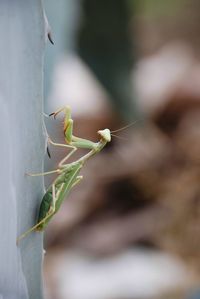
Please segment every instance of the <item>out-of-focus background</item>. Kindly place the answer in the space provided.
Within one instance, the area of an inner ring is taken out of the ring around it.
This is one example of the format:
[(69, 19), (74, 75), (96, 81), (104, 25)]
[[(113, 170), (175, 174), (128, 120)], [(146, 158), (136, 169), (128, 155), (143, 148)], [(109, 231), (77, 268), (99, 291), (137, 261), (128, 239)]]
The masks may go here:
[[(91, 159), (84, 167), (82, 171), (84, 178), (72, 191), (59, 212), (51, 222), (45, 234), (45, 245), (46, 253), (44, 261), (45, 292), (47, 299), (95, 299), (200, 298), (200, 122), (200, 0), (61, 0), (57, 1), (49, 0), (45, 2), (46, 13), (51, 27), (54, 46), (49, 45), (46, 51), (45, 72), (45, 112), (50, 113), (65, 105), (71, 105), (75, 128), (75, 135), (92, 140), (98, 141), (97, 130), (107, 128), (115, 130), (136, 121), (135, 125), (115, 133), (117, 137), (112, 136), (112, 142), (100, 153)], [(48, 132), (53, 140), (64, 143), (62, 124), (64, 114), (60, 114), (57, 119), (45, 119)], [(67, 151), (50, 145), (51, 159), (46, 158), (46, 169), (53, 169)], [(80, 149), (74, 159), (83, 155), (86, 151)], [(53, 177), (46, 179), (46, 185), (50, 184)]]

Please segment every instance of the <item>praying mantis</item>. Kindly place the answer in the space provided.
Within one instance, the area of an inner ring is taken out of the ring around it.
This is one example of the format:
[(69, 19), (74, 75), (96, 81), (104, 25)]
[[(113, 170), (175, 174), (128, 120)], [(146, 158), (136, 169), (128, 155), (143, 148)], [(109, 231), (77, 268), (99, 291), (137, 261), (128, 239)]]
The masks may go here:
[[(56, 117), (56, 115), (63, 111), (65, 113), (64, 122), (64, 136), (66, 144), (54, 143), (48, 136), (48, 142), (53, 145), (68, 148), (71, 150), (60, 162), (57, 169), (50, 171), (42, 173), (32, 174), (30, 173), (26, 175), (33, 176), (42, 176), (56, 173), (59, 175), (48, 188), (42, 199), (40, 206), (38, 218), (36, 224), (24, 233), (17, 238), (17, 244), (24, 238), (29, 234), (34, 231), (42, 232), (46, 228), (53, 216), (57, 213), (61, 206), (63, 202), (69, 193), (72, 188), (79, 183), (82, 178), (79, 174), (86, 161), (99, 152), (105, 147), (107, 143), (111, 141), (111, 131), (108, 129), (100, 130), (97, 132), (100, 138), (99, 142), (93, 142), (89, 140), (77, 137), (73, 135), (73, 121), (71, 117), (71, 108), (67, 106), (48, 115)], [(65, 163), (75, 152), (79, 148), (84, 148), (90, 151), (84, 155), (76, 161), (69, 163)]]

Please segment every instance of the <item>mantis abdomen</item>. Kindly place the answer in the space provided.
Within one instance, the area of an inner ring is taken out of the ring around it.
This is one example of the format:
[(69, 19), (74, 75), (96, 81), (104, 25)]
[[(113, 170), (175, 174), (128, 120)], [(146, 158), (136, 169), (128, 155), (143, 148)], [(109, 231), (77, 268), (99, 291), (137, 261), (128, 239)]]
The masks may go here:
[[(48, 211), (49, 213), (50, 208), (52, 205), (53, 196), (52, 195), (52, 190), (48, 190), (43, 197), (40, 207), (38, 218), (38, 219), (37, 223), (41, 222), (46, 216), (47, 218)], [(41, 231), (44, 230), (47, 225), (49, 221), (47, 222), (48, 221), (41, 223), (36, 229), (37, 231)], [(50, 220), (50, 216), (48, 220)]]

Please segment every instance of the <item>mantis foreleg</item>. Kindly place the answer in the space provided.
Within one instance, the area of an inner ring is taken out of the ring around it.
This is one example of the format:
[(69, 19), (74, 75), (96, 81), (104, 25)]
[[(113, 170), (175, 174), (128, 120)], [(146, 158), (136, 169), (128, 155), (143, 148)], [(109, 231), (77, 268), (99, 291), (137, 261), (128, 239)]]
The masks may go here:
[[(71, 117), (71, 110), (69, 106), (67, 106), (60, 109), (55, 112), (50, 114), (50, 116), (53, 115), (54, 117), (55, 118), (57, 114), (58, 114), (63, 111), (64, 111), (65, 115), (64, 122), (64, 133), (66, 144), (67, 144), (66, 147), (83, 148), (91, 150), (92, 149), (96, 147), (96, 143), (89, 140), (77, 137), (73, 135), (73, 120)], [(57, 144), (51, 142), (51, 139), (50, 141), (51, 143), (55, 145)], [(61, 146), (65, 146), (63, 145), (58, 145)]]
[(56, 146), (64, 147), (71, 148), (72, 148), (73, 150), (74, 146), (66, 144), (56, 143), (52, 141), (50, 137), (48, 137), (48, 142), (53, 145)]

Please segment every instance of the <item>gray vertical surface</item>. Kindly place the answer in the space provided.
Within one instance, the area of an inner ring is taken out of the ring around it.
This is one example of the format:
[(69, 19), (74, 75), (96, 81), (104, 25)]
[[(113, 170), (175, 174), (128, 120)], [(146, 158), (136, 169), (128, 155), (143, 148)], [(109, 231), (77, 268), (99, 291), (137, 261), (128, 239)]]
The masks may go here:
[(43, 159), (45, 150), (44, 137), (42, 129), (42, 104), (43, 58), (45, 39), (43, 10), (41, 0), (0, 0), (0, 105), (1, 109), (0, 128), (1, 145), (0, 150), (1, 163), (0, 174), (0, 253), (0, 299), (42, 299), (42, 283), (41, 274), (42, 252), (42, 234), (33, 233), (23, 240), (16, 247), (16, 237), (34, 224), (43, 192), (43, 181), (42, 177), (34, 178), (24, 176), (25, 172), (40, 172), (43, 168)]
[[(46, 52), (45, 59), (45, 73), (44, 88), (45, 100), (51, 91), (52, 80), (56, 64), (70, 51), (74, 52), (75, 48), (75, 35), (77, 28), (76, 28), (79, 21), (80, 7), (80, 0), (61, 0), (57, 1), (53, 0), (45, 0), (44, 2), (45, 8), (52, 31), (52, 36), (55, 43), (55, 47), (49, 47)], [(44, 106), (48, 106), (46, 102)]]

